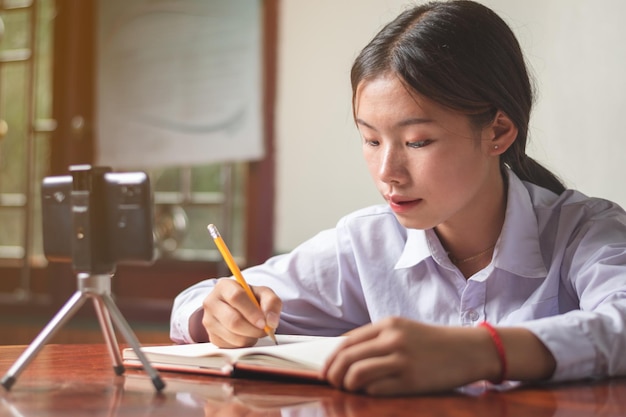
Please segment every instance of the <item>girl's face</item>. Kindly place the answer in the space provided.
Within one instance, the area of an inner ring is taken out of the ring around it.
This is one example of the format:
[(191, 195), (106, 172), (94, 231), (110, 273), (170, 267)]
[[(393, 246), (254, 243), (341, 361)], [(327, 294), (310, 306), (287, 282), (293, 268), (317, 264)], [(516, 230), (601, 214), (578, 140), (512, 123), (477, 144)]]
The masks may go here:
[(481, 130), (473, 128), (468, 117), (444, 107), (407, 89), (396, 76), (388, 75), (359, 84), (355, 101), (356, 122), (363, 140), (363, 153), (369, 170), (379, 191), (390, 206), (402, 225), (409, 228), (428, 229), (442, 225), (466, 227), (484, 212), (485, 205), (494, 202), (494, 192), (502, 183), (498, 159), (493, 150), (493, 129), (486, 128)]

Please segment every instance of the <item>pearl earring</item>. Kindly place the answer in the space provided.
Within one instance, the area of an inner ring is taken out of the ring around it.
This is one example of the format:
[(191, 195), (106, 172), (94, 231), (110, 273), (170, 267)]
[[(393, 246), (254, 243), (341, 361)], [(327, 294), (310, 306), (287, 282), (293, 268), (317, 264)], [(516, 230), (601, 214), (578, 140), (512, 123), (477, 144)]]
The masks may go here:
[(499, 146), (498, 145), (494, 145), (493, 149), (496, 150), (500, 149), (499, 148)]

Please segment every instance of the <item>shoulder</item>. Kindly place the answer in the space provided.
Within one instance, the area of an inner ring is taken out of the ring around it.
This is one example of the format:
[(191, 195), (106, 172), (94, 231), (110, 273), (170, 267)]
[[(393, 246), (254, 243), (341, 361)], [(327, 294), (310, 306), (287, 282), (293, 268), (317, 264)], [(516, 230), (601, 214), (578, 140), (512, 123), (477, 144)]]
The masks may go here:
[(602, 246), (615, 243), (623, 246), (626, 229), (626, 212), (619, 204), (603, 198), (590, 197), (577, 190), (569, 189), (558, 195), (535, 185), (524, 183), (528, 190), (540, 231), (549, 235), (556, 233), (557, 239), (563, 242), (567, 241), (569, 246), (577, 246), (583, 241)]
[(616, 203), (606, 199), (594, 197), (590, 197), (577, 190), (569, 189), (560, 194), (556, 194), (546, 189), (530, 183), (524, 182), (524, 185), (528, 191), (534, 209), (538, 214), (545, 213), (554, 213), (558, 212), (563, 215), (572, 216), (582, 219), (598, 219), (616, 217), (625, 217), (626, 213), (620, 205)]

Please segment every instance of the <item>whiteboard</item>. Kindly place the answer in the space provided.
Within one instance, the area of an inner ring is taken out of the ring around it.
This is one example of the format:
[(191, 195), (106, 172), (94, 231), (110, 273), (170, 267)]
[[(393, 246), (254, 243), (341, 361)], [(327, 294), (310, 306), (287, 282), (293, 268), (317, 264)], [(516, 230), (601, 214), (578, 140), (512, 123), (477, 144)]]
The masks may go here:
[(239, 0), (132, 0), (107, 0), (98, 2), (98, 31), (96, 159), (98, 164), (124, 168), (146, 168), (182, 165), (187, 166), (227, 161), (255, 160), (263, 157), (262, 118), (261, 1)]

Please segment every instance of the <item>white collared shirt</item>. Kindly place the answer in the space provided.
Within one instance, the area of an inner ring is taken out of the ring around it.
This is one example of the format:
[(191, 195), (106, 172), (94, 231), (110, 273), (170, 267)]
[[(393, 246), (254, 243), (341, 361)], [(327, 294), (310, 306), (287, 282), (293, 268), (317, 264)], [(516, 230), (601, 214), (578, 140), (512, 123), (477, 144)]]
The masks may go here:
[[(606, 200), (589, 198), (576, 191), (567, 190), (559, 196), (543, 188), (521, 181), (509, 170), (508, 200), (505, 221), (490, 264), (468, 279), (453, 265), (433, 230), (405, 229), (387, 206), (373, 206), (355, 212), (341, 219), (334, 229), (323, 231), (288, 254), (276, 256), (261, 265), (247, 269), (243, 272), (249, 284), (268, 286), (284, 301), (278, 333), (337, 335), (354, 328), (390, 316), (401, 316), (430, 324), (472, 326), (484, 320), (499, 326), (523, 326), (537, 335), (557, 359), (557, 367), (552, 380), (563, 380), (612, 375), (626, 375), (626, 213), (617, 205)], [(171, 320), (171, 338), (178, 343), (190, 343), (188, 323), (190, 315), (199, 308), (216, 280), (205, 280), (183, 291), (175, 300)]]

